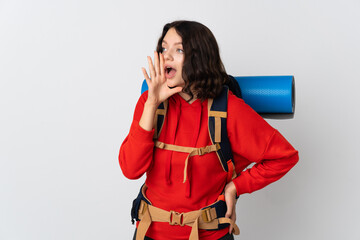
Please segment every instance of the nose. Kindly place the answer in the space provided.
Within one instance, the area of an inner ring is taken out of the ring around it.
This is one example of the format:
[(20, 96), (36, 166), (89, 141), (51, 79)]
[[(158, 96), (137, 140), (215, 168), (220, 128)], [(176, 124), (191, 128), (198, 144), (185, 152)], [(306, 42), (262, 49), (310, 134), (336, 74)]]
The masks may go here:
[(163, 52), (164, 58), (166, 60), (173, 60), (173, 57), (170, 51), (168, 50)]

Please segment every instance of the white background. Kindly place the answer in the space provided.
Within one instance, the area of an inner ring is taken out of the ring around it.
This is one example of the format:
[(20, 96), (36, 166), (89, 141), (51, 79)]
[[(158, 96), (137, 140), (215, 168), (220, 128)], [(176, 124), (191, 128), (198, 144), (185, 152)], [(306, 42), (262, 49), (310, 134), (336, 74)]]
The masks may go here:
[(143, 78), (140, 67), (147, 67), (146, 56), (152, 54), (164, 24), (177, 19), (197, 20), (209, 27), (217, 38), (227, 72), (235, 76), (294, 75), (296, 82), (296, 114), (293, 120), (267, 120), (276, 128), (299, 150), (300, 162), (283, 179), (255, 193), (242, 196), (237, 205), (238, 224), (241, 229), (241, 236), (235, 239), (303, 240), (308, 239), (360, 239), (359, 150), (359, 118), (360, 32), (360, 4), (358, 0), (335, 1), (331, 0), (215, 1), (116, 1), (112, 0), (94, 1), (76, 0), (50, 1), (0, 0), (0, 240), (65, 240), (131, 239), (134, 229), (130, 222), (130, 205), (144, 179), (130, 181), (122, 175), (117, 158), (119, 147), (128, 132)]

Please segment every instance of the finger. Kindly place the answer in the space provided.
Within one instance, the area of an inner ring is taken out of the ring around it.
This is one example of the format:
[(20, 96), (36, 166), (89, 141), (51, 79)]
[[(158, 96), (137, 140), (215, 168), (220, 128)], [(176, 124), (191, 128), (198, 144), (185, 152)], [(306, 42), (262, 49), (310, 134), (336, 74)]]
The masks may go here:
[(232, 214), (231, 218), (235, 223), (236, 221), (236, 210), (234, 207), (234, 210)]
[(142, 67), (141, 70), (142, 68), (142, 72), (147, 83), (149, 86), (150, 80), (151, 82), (150, 78), (147, 73), (146, 69)]
[(159, 56), (157, 52), (158, 51), (154, 51), (154, 64), (156, 76), (159, 76), (160, 74), (159, 60)]
[(150, 76), (152, 80), (155, 80), (156, 73), (155, 72), (153, 64), (151, 57), (147, 56), (149, 57), (147, 57), (149, 66)]
[[(236, 220), (236, 211), (234, 206), (233, 211), (231, 217), (232, 220), (235, 224)], [(230, 224), (229, 233), (230, 235), (234, 229)]]
[(165, 76), (164, 61), (164, 57), (162, 53), (160, 53), (160, 74), (161, 76)]

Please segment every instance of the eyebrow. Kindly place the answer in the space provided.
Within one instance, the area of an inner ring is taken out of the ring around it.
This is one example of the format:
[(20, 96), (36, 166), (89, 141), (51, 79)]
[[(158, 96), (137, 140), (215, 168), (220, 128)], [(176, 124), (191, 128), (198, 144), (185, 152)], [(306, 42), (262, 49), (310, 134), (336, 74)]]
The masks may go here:
[[(175, 43), (174, 44), (174, 45), (178, 45), (181, 44), (182, 46), (182, 42), (177, 42)], [(163, 43), (168, 44), (164, 39), (162, 42)]]

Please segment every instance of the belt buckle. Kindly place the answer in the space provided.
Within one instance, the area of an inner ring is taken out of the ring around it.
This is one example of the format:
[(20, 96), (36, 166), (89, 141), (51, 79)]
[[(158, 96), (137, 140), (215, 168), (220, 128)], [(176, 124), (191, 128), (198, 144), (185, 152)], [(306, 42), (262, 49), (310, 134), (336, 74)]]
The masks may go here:
[(179, 213), (172, 210), (170, 211), (170, 215), (169, 224), (172, 225), (178, 225), (183, 226), (185, 225), (183, 221), (183, 214), (185, 213)]

